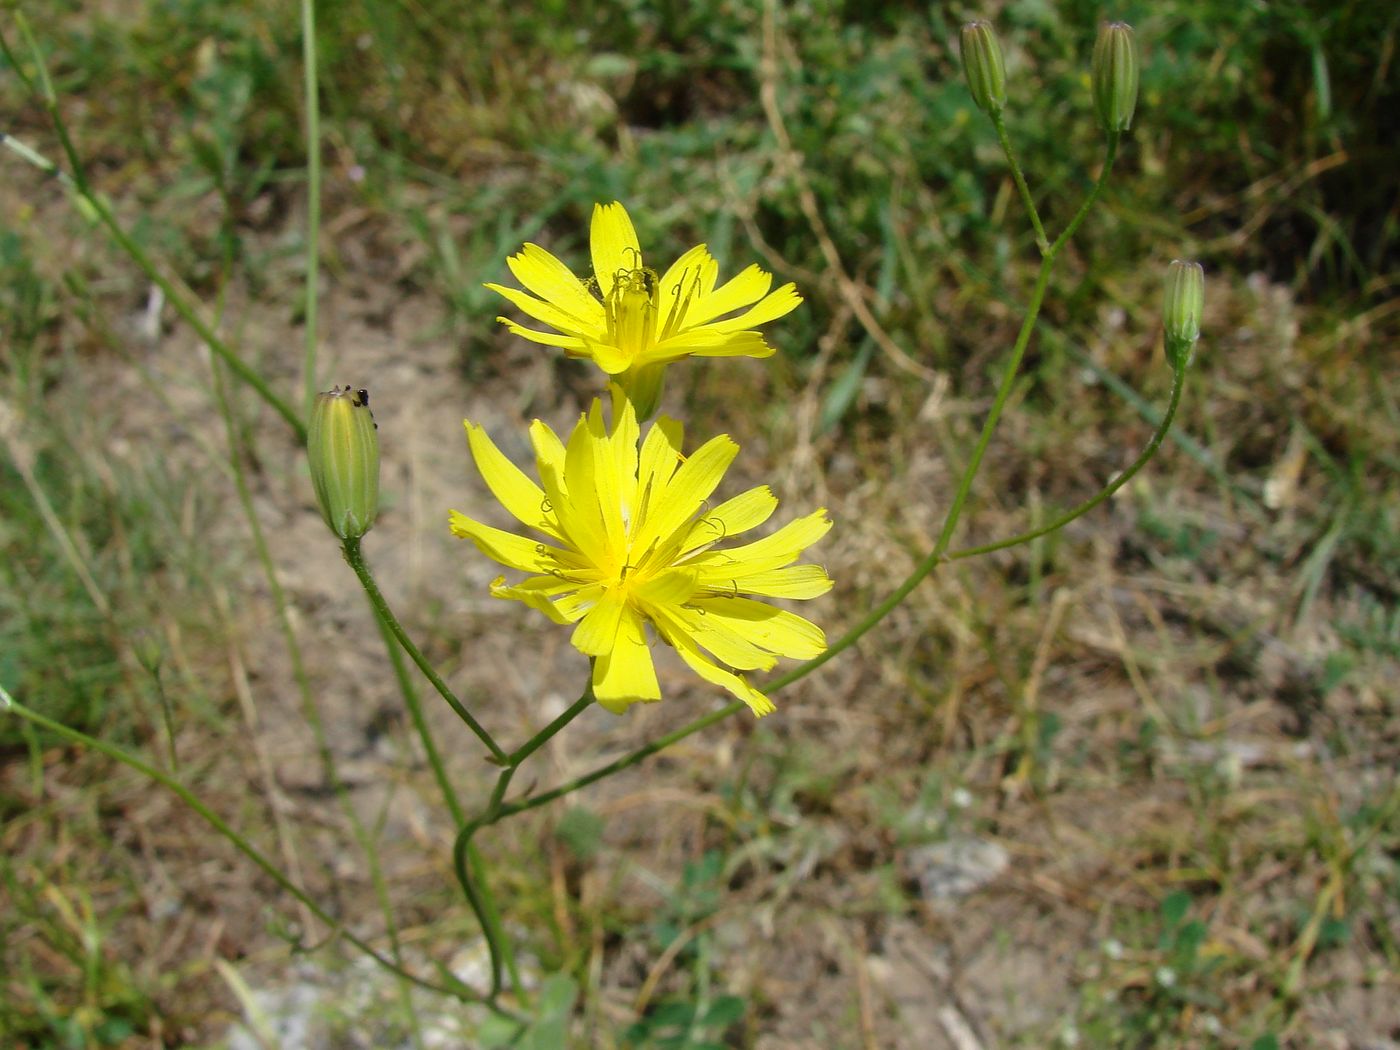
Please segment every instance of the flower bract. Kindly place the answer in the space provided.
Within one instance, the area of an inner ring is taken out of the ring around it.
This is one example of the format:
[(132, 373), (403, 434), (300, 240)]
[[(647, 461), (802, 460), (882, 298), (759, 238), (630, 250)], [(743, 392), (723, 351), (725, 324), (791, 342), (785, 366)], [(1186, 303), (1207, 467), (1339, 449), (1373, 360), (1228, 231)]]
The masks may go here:
[(524, 290), (487, 284), (531, 318), (550, 329), (544, 332), (503, 317), (497, 318), (514, 333), (541, 344), (560, 347), (569, 355), (591, 359), (622, 387), (644, 421), (656, 410), (665, 365), (684, 357), (766, 357), (775, 352), (756, 328), (790, 312), (802, 301), (791, 282), (771, 292), (772, 276), (753, 264), (722, 285), (717, 285), (718, 266), (703, 243), (690, 249), (662, 273), (646, 265), (631, 219), (620, 203), (594, 206), (590, 234), (593, 277), (582, 280), (547, 250), (529, 242), (507, 263)]
[(646, 625), (705, 680), (725, 688), (761, 716), (773, 710), (771, 701), (737, 672), (772, 669), (779, 656), (810, 659), (827, 648), (822, 629), (802, 617), (759, 601), (754, 596), (808, 599), (827, 592), (832, 582), (820, 565), (796, 563), (802, 552), (825, 534), (831, 525), (824, 509), (796, 519), (766, 537), (738, 546), (720, 547), (721, 542), (764, 523), (778, 504), (768, 486), (758, 486), (714, 506), (710, 499), (739, 448), (727, 435), (711, 439), (688, 456), (682, 454), (682, 425), (663, 417), (643, 437), (632, 402), (616, 397), (613, 430), (607, 429), (600, 400), (579, 420), (565, 445), (547, 425), (536, 419), (530, 430), (540, 483), (531, 480), (496, 447), (480, 426), (465, 422), (471, 452), (486, 483), (503, 507), (538, 537), (523, 536), (487, 525), (453, 510), (451, 528), (497, 562), (529, 575), (517, 584), (498, 577), (490, 589), (496, 597), (520, 601), (560, 624), (573, 624), (572, 645), (594, 659), (592, 686), (600, 704), (618, 713), (634, 702), (659, 700), (660, 693)]

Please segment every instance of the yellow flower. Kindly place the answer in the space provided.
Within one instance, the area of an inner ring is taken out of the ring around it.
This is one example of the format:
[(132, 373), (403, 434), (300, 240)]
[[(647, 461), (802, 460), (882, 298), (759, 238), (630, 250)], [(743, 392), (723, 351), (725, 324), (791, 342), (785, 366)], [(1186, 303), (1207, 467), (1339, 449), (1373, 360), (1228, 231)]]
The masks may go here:
[(562, 347), (569, 355), (591, 359), (622, 387), (644, 421), (655, 411), (665, 365), (687, 356), (724, 357), (768, 357), (775, 351), (755, 328), (788, 313), (802, 301), (791, 282), (770, 293), (772, 275), (753, 264), (717, 288), (718, 265), (702, 243), (687, 251), (661, 275), (645, 265), (633, 225), (621, 203), (594, 206), (590, 236), (594, 276), (584, 282), (548, 251), (529, 242), (507, 263), (524, 290), (486, 284), (527, 314), (555, 331), (541, 331), (498, 317), (514, 333), (541, 344)]
[(616, 397), (614, 430), (608, 431), (598, 399), (576, 425), (566, 446), (547, 425), (536, 419), (530, 432), (542, 487), (531, 480), (499, 451), (479, 425), (465, 421), (471, 452), (486, 483), (503, 507), (544, 541), (490, 527), (453, 510), (450, 528), (500, 564), (532, 575), (513, 586), (500, 577), (491, 586), (493, 596), (521, 601), (561, 624), (576, 624), (571, 643), (594, 659), (593, 688), (601, 705), (619, 714), (634, 702), (659, 700), (660, 692), (645, 629), (647, 622), (700, 677), (733, 693), (760, 716), (774, 710), (771, 701), (739, 675), (720, 667), (707, 653), (736, 670), (770, 670), (780, 656), (806, 660), (827, 648), (823, 630), (801, 617), (755, 600), (751, 595), (806, 599), (825, 593), (832, 584), (822, 566), (792, 563), (831, 528), (824, 509), (791, 522), (764, 539), (721, 550), (717, 543), (766, 522), (778, 504), (768, 486), (759, 486), (711, 508), (709, 500), (739, 448), (727, 435), (713, 438), (687, 457), (682, 454), (682, 425), (663, 417), (642, 437), (632, 402)]

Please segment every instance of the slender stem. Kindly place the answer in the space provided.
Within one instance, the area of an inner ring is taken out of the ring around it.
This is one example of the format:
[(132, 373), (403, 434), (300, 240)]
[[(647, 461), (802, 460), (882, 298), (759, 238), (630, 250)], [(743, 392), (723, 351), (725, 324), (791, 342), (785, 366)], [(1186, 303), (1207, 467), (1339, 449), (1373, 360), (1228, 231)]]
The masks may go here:
[(377, 615), (429, 681), (454, 711), (489, 750), (493, 759), (501, 766), (510, 765), (508, 755), (462, 704), (407, 634), (392, 612), (377, 585), (362, 555), (358, 538), (344, 541), (343, 547), (345, 558), (355, 572), (375, 609)]
[(299, 443), (305, 444), (307, 427), (293, 408), (272, 390), (264, 378), (223, 341), (201, 317), (170, 280), (165, 277), (146, 253), (120, 225), (104, 200), (96, 195), (87, 194), (83, 197), (94, 209), (111, 237), (133, 260), (160, 289), (171, 306), (195, 331), (212, 352), (222, 359), (235, 375), (254, 390), (293, 430)]
[(1173, 371), (1173, 382), (1168, 404), (1162, 418), (1147, 445), (1134, 462), (1095, 495), (1038, 528), (997, 542), (957, 550), (947, 555), (945, 560), (954, 561), (1005, 549), (1029, 542), (1055, 531), (1092, 510), (1115, 494), (1153, 458), (1163, 442), (1173, 422), (1184, 387), (1186, 367), (1178, 367)]
[(1069, 224), (1054, 242), (1050, 249), (1052, 259), (1067, 244), (1094, 206), (1107, 182), (1116, 159), (1121, 133), (1115, 131), (1108, 133), (1104, 159), (1100, 173), (1090, 191)]
[(150, 671), (161, 709), (167, 741), (168, 753), (172, 771), (177, 776), (180, 772), (180, 767), (175, 739), (174, 718), (173, 709), (161, 675), (160, 667), (155, 667)]
[(464, 999), (469, 998), (466, 989), (440, 985), (411, 973), (380, 953), (365, 941), (348, 930), (247, 840), (182, 784), (166, 773), (117, 747), (48, 718), (18, 702), (0, 686), (0, 711), (9, 711), (34, 724), (73, 742), (101, 753), (125, 765), (174, 793), (213, 829), (334, 932), (386, 969), (427, 990)]
[(307, 229), (304, 318), (305, 344), (303, 365), (304, 413), (306, 418), (310, 418), (316, 391), (316, 361), (318, 345), (319, 239), (321, 215), (321, 167), (319, 117), (318, 66), (315, 9), (315, 0), (301, 0), (303, 44), (307, 155)]
[(451, 815), (454, 828), (459, 829), (466, 822), (465, 813), (447, 774), (444, 762), (434, 740), (424, 712), (419, 694), (410, 677), (403, 651), (377, 609), (371, 602), (374, 613), (402, 695), (445, 803)]
[(550, 790), (503, 806), (498, 815), (497, 820), (547, 804), (638, 763), (689, 736), (721, 721), (746, 707), (745, 703), (736, 700), (611, 762), (565, 784)]
[(518, 767), (527, 758), (595, 702), (595, 696), (590, 682), (580, 697), (567, 709), (518, 748), (511, 752), (508, 762), (512, 768)]
[(1050, 244), (1027, 184), (1013, 150), (1001, 111), (990, 114), (1000, 144), (1007, 160), (1015, 183), (1034, 230), (1036, 244), (1043, 257), (1050, 249)]
[(472, 840), (477, 831), (514, 813), (533, 806), (503, 804), (505, 793), (518, 767), (542, 746), (595, 702), (591, 680), (583, 693), (572, 705), (508, 756), (483, 812), (461, 828), (454, 844), (454, 868), (465, 895), (483, 929), (491, 959), (492, 976), (490, 999), (500, 994), (502, 983), (502, 963), (508, 968), (518, 994), (521, 990), (521, 982), (509, 941), (501, 925), (498, 912), (482, 874), (482, 861)]

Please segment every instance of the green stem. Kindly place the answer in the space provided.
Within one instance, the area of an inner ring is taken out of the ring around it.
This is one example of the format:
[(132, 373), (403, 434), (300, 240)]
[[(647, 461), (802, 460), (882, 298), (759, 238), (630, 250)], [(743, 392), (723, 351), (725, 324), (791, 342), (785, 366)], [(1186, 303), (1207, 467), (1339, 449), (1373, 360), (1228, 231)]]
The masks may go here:
[(689, 736), (721, 721), (746, 707), (745, 703), (736, 700), (609, 763), (554, 789), (503, 806), (497, 816), (498, 820), (547, 804), (638, 763)]
[(426, 718), (418, 692), (409, 675), (403, 652), (387, 623), (380, 617), (378, 609), (371, 603), (396, 679), (444, 801), (452, 817), (454, 829), (459, 829), (465, 822), (465, 813), (447, 774), (444, 762), (438, 750)]
[(159, 666), (150, 671), (161, 709), (167, 741), (168, 753), (172, 771), (177, 776), (180, 772), (180, 767), (175, 740), (174, 718), (173, 709), (162, 679)]
[(1098, 199), (1108, 179), (1115, 161), (1120, 141), (1120, 132), (1108, 132), (1104, 159), (1100, 173), (1093, 186), (1069, 224), (1052, 245), (1049, 251), (1052, 260), (1072, 237), (1085, 219)]
[(307, 153), (307, 231), (305, 289), (305, 345), (303, 366), (304, 412), (306, 418), (310, 417), (316, 392), (316, 362), (318, 345), (319, 239), (321, 215), (321, 171), (317, 48), (315, 10), (315, 0), (301, 0), (303, 42)]
[(344, 556), (359, 579), (377, 615), (429, 681), (454, 711), (488, 749), (496, 763), (503, 766), (509, 765), (509, 757), (490, 735), (461, 703), (422, 653), (408, 636), (388, 605), (377, 585), (361, 553), (360, 540), (347, 538), (343, 543)]
[(509, 969), (518, 995), (521, 990), (521, 982), (509, 941), (501, 925), (498, 912), (482, 874), (482, 861), (472, 840), (477, 831), (515, 813), (534, 806), (503, 804), (505, 793), (516, 771), (523, 762), (595, 702), (591, 681), (581, 696), (565, 711), (508, 756), (485, 809), (481, 814), (462, 827), (454, 844), (454, 868), (465, 895), (480, 923), (487, 941), (492, 971), (490, 1000), (499, 995), (502, 987), (502, 963)]
[(1186, 367), (1174, 368), (1172, 387), (1167, 407), (1148, 444), (1134, 462), (1095, 495), (1041, 527), (997, 542), (961, 549), (946, 555), (946, 561), (954, 561), (1005, 549), (1029, 542), (1053, 532), (1087, 513), (1114, 495), (1153, 458), (1163, 442), (1173, 422), (1184, 387)]
[(990, 115), (1000, 144), (1007, 160), (1015, 183), (1034, 230), (1036, 245), (1043, 256), (1049, 252), (1050, 244), (1027, 184), (1013, 150), (1001, 112), (997, 111)]
[(187, 788), (171, 776), (119, 748), (55, 721), (22, 705), (0, 686), (0, 710), (11, 712), (33, 724), (121, 763), (171, 791), (213, 829), (334, 932), (389, 971), (427, 990), (466, 999), (463, 989), (440, 985), (413, 974), (383, 955), (362, 939), (350, 932), (246, 839), (215, 813)]

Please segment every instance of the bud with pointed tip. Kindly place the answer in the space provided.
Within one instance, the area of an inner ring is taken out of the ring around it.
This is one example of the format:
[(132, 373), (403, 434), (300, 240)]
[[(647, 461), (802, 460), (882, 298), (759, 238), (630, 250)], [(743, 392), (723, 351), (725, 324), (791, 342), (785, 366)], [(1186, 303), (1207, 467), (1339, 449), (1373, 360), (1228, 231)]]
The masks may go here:
[(1108, 132), (1122, 132), (1130, 127), (1137, 100), (1139, 83), (1139, 61), (1132, 27), (1123, 22), (1111, 22), (1101, 26), (1094, 48), (1092, 64), (1092, 83), (1094, 104), (1101, 123)]
[(372, 527), (378, 508), (379, 457), (377, 428), (368, 405), (368, 392), (347, 386), (317, 395), (308, 430), (307, 447), (312, 481), (323, 516), (333, 532), (343, 540), (357, 540)]
[(985, 112), (994, 116), (1002, 110), (1006, 100), (1006, 89), (1004, 59), (998, 40), (990, 23), (983, 19), (964, 24), (961, 31), (961, 54), (967, 85), (976, 105)]
[(1163, 307), (1163, 321), (1167, 353), (1174, 367), (1181, 367), (1189, 361), (1194, 344), (1199, 337), (1204, 301), (1204, 273), (1200, 264), (1192, 261), (1174, 260), (1168, 268)]

